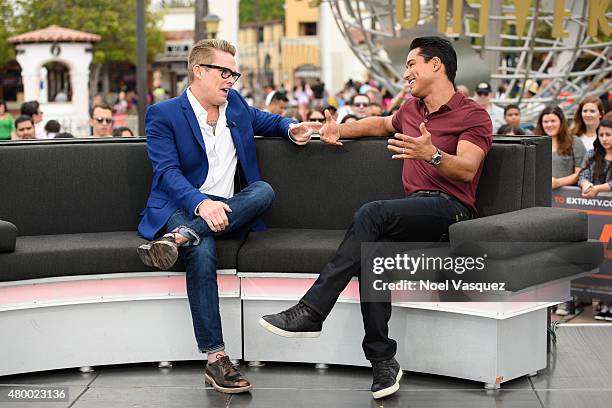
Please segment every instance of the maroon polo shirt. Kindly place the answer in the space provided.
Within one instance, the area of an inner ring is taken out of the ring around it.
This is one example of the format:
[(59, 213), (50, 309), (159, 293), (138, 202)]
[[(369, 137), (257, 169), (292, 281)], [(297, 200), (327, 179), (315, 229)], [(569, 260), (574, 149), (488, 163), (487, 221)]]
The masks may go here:
[[(487, 154), (492, 144), (492, 124), (489, 114), (474, 101), (456, 92), (447, 103), (441, 106), (437, 112), (429, 113), (423, 100), (415, 97), (407, 99), (394, 115), (392, 123), (397, 132), (410, 136), (421, 137), (419, 126), (422, 121), (432, 136), (432, 144), (444, 152), (451, 155), (456, 155), (457, 145), (460, 140), (465, 140), (477, 146)], [(404, 160), (402, 178), (404, 188), (407, 195), (420, 190), (436, 190), (444, 192), (456, 198), (476, 215), (475, 197), (484, 162), (480, 166), (473, 180), (469, 182), (456, 181), (444, 175), (434, 166), (423, 160)]]

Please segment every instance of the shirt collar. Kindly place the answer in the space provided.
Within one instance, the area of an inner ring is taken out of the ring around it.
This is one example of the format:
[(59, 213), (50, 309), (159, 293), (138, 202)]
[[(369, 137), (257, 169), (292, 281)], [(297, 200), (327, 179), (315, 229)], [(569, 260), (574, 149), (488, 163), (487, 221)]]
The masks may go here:
[[(442, 112), (448, 110), (452, 110), (458, 107), (461, 103), (464, 98), (465, 98), (464, 95), (459, 92), (456, 91), (454, 94), (446, 104), (441, 105), (439, 110), (438, 111), (438, 112)], [(419, 98), (419, 105), (423, 108), (425, 108), (425, 103), (423, 98)]]
[[(202, 106), (196, 98), (189, 87), (186, 92), (189, 102), (200, 125), (201, 126), (207, 124), (207, 112)], [(218, 126), (220, 124), (225, 127), (226, 116), (225, 115), (226, 109), (228, 105), (228, 101), (226, 99), (225, 103), (219, 106), (219, 118), (217, 122)]]

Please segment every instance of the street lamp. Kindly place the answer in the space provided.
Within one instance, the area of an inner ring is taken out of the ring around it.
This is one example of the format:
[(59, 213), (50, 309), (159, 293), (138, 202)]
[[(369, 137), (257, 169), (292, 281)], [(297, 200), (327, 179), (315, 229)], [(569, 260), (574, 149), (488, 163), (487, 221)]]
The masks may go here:
[(205, 23), (207, 36), (208, 37), (212, 39), (216, 38), (216, 34), (218, 33), (219, 28), (219, 24), (221, 20), (218, 15), (212, 14), (210, 14), (205, 17), (201, 20)]

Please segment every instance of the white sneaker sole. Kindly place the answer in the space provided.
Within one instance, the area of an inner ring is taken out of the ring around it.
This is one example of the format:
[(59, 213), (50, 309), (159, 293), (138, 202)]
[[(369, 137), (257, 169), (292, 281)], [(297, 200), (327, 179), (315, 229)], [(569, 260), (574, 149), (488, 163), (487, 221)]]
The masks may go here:
[(241, 393), (250, 391), (253, 387), (252, 384), (246, 387), (236, 388), (228, 388), (219, 386), (214, 380), (214, 379), (207, 374), (205, 374), (205, 379), (207, 383), (211, 384), (212, 387), (216, 390), (223, 393), (230, 394)]
[(262, 318), (259, 319), (259, 324), (264, 328), (270, 332), (277, 335), (288, 338), (315, 338), (319, 337), (321, 332), (290, 332), (279, 328), (271, 324)]
[(400, 387), (399, 383), (402, 377), (403, 373), (401, 369), (401, 367), (398, 373), (395, 384), (391, 386), (381, 390), (372, 393), (374, 399), (380, 399), (388, 396), (393, 394), (398, 391)]

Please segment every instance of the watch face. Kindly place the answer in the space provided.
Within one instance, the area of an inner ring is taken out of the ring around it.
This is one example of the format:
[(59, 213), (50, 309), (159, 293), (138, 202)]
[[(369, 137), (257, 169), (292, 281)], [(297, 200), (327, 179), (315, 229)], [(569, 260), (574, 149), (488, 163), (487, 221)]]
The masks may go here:
[(442, 155), (440, 150), (438, 148), (436, 152), (432, 157), (431, 162), (432, 165), (436, 166), (440, 164), (441, 163)]

